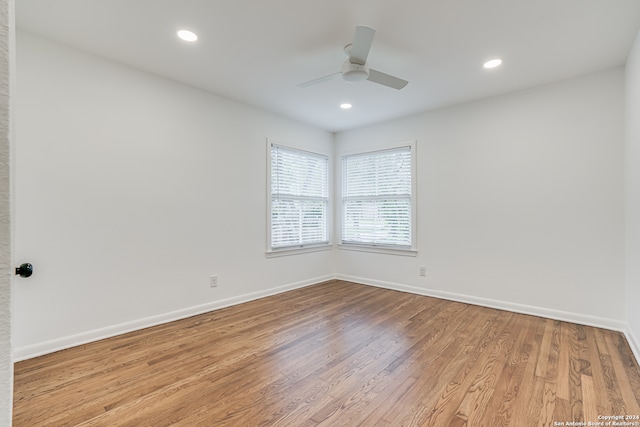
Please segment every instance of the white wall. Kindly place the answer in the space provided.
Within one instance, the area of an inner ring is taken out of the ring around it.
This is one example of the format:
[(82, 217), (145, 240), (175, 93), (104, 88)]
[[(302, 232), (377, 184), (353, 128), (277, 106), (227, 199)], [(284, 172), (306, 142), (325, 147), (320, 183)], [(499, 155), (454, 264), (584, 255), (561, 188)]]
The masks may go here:
[[(330, 278), (335, 274), (347, 279), (619, 329), (625, 326), (624, 235), (624, 70), (615, 69), (522, 92), (440, 110), (339, 134), (335, 136), (256, 109), (82, 53), (26, 33), (19, 33), (16, 166), (16, 258), (33, 262), (37, 273), (15, 289), (14, 342), (19, 359), (85, 341), (281, 290)], [(418, 142), (418, 257), (407, 257), (340, 250), (266, 259), (266, 138), (333, 155), (410, 140)], [(219, 289), (208, 288), (210, 274), (219, 274)], [(427, 266), (427, 278), (417, 276), (420, 265)]]
[[(35, 274), (15, 289), (14, 342), (18, 359), (107, 335), (280, 290), (330, 278), (333, 272), (332, 251), (266, 259), (266, 137), (306, 149), (332, 154), (333, 135), (245, 105), (134, 70), (19, 31), (17, 40), (16, 209), (15, 257), (33, 262)], [(209, 288), (209, 275), (219, 275), (219, 288)]]
[[(624, 312), (623, 147), (624, 70), (619, 68), (521, 92), (431, 112), (338, 134), (336, 140), (337, 159), (345, 152), (417, 139), (418, 257), (409, 257), (338, 250), (337, 270), (342, 278), (581, 322), (624, 329)], [(418, 277), (419, 266), (427, 266), (427, 278)]]
[(13, 264), (12, 255), (12, 217), (11, 142), (12, 138), (11, 107), (13, 94), (14, 30), (13, 2), (9, 0), (0, 0), (0, 425), (9, 426), (12, 418), (13, 386), (13, 367), (11, 341), (12, 307), (11, 299), (12, 271)]
[(626, 75), (626, 148), (625, 155), (626, 213), (626, 271), (627, 291), (626, 300), (628, 328), (627, 335), (639, 361), (640, 359), (640, 211), (640, 32), (639, 32), (627, 61), (625, 69)]

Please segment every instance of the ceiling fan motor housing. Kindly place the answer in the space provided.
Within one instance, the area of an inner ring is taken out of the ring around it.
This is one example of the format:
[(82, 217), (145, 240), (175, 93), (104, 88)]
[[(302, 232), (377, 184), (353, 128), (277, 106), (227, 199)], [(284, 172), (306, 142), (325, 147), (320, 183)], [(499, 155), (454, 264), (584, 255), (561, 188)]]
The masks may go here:
[(342, 78), (346, 81), (351, 82), (355, 82), (362, 81), (367, 79), (369, 75), (369, 71), (367, 66), (359, 64), (351, 63), (348, 58), (343, 64), (342, 69)]

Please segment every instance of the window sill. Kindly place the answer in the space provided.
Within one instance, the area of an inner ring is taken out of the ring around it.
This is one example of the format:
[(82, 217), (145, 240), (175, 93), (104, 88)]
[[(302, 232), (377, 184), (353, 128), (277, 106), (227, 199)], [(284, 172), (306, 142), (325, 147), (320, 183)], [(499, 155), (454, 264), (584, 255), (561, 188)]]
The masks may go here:
[(288, 248), (284, 249), (268, 250), (266, 253), (266, 258), (271, 258), (285, 256), (317, 252), (331, 250), (333, 245), (329, 244), (322, 244), (324, 245), (311, 246)]
[(378, 253), (392, 255), (404, 256), (417, 257), (418, 251), (414, 249), (403, 249), (380, 246), (359, 245), (343, 244), (338, 244), (338, 249), (363, 252)]

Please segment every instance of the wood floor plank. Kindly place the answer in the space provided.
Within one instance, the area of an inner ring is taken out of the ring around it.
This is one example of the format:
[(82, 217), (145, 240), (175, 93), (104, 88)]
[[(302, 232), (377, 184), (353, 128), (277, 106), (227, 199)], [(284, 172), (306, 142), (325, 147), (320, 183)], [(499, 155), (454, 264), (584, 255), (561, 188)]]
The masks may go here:
[(586, 343), (588, 350), (588, 358), (591, 362), (591, 374), (594, 384), (599, 384), (600, 386), (594, 388), (595, 395), (593, 398), (598, 410), (599, 414), (607, 414), (614, 413), (612, 408), (609, 403), (609, 397), (606, 386), (603, 386), (606, 382), (600, 353), (598, 349), (596, 328), (586, 328)]
[(640, 408), (637, 397), (640, 391), (633, 389), (633, 385), (629, 380), (638, 374), (627, 369), (629, 365), (625, 363), (628, 355), (619, 353), (622, 348), (623, 352), (626, 348), (619, 344), (622, 338), (619, 334), (605, 333), (605, 340), (609, 348), (613, 369), (617, 378), (624, 404), (624, 413), (636, 415), (640, 415)]
[(581, 382), (583, 402), (583, 407), (584, 419), (587, 420), (596, 421), (599, 414), (601, 415), (606, 413), (601, 411), (598, 406), (597, 401), (595, 390), (594, 382), (592, 377), (587, 375), (582, 375)]
[(544, 381), (544, 387), (542, 409), (540, 413), (539, 419), (538, 426), (543, 427), (550, 427), (554, 425), (554, 422), (560, 419), (555, 417), (557, 416), (555, 409), (556, 405), (556, 383)]
[(570, 384), (570, 333), (569, 329), (571, 324), (565, 323), (560, 324), (560, 340), (557, 370), (558, 368), (557, 383), (557, 394), (559, 398), (569, 402), (571, 397)]
[(547, 323), (547, 327), (551, 329), (551, 340), (547, 359), (545, 362), (545, 380), (550, 381), (557, 382), (558, 376), (558, 368), (560, 357), (560, 343), (562, 339), (561, 329), (562, 327), (562, 322), (553, 320), (551, 324)]
[(115, 337), (15, 364), (14, 426), (309, 426), (454, 426), (552, 426), (555, 422), (590, 421), (599, 415), (618, 414), (636, 415), (640, 410), (640, 370), (622, 333), (340, 281), (332, 281)]
[(478, 425), (486, 414), (488, 404), (495, 390), (499, 385), (496, 384), (500, 378), (505, 372), (505, 365), (509, 364), (510, 355), (514, 354), (513, 349), (517, 341), (517, 337), (514, 333), (522, 327), (517, 321), (520, 317), (514, 315), (510, 323), (506, 325), (503, 332), (494, 343), (490, 353), (484, 363), (481, 370), (472, 381), (463, 398), (456, 412), (455, 416), (463, 420), (469, 425)]
[[(526, 322), (519, 326), (520, 330), (510, 360), (505, 365), (500, 375), (505, 378), (497, 382), (487, 413), (494, 413), (493, 419), (485, 424), (493, 427), (508, 426), (513, 418), (513, 409), (523, 385), (524, 374), (527, 366), (535, 366), (537, 371), (539, 366), (535, 350), (536, 341), (540, 341), (541, 345), (545, 334), (545, 324), (543, 319), (526, 317)], [(539, 353), (543, 354), (542, 346)]]
[(425, 425), (434, 427), (447, 425), (453, 422), (458, 422), (456, 415), (456, 410), (462, 402), (473, 381), (482, 371), (485, 365), (497, 356), (492, 351), (496, 345), (496, 341), (500, 338), (503, 325), (514, 315), (511, 313), (499, 312), (485, 322), (481, 329), (477, 332), (482, 332), (482, 338), (475, 347), (473, 352), (467, 357), (463, 366), (445, 388), (439, 399), (435, 404), (428, 418), (424, 421)]
[(553, 320), (549, 319), (546, 319), (545, 322), (544, 332), (539, 356), (538, 361), (536, 365), (535, 375), (541, 378), (546, 378), (547, 374), (546, 375), (547, 368), (549, 365), (549, 356), (551, 349), (551, 344), (553, 333)]
[[(541, 338), (538, 334), (534, 334), (536, 338), (528, 341), (530, 347), (526, 365), (522, 374), (523, 377), (517, 393), (511, 406), (509, 421), (509, 426), (532, 425), (537, 425), (543, 411), (542, 407), (544, 400), (544, 380), (536, 376), (537, 361), (541, 350)], [(527, 318), (530, 322), (539, 322), (542, 320), (528, 315)], [(558, 372), (555, 368), (546, 372)]]

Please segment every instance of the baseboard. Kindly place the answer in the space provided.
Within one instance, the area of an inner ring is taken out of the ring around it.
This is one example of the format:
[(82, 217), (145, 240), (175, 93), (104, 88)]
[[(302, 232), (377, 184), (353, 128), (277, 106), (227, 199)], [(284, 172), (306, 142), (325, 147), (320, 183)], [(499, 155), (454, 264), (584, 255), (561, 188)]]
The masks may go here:
[(336, 276), (330, 275), (323, 276), (246, 294), (187, 308), (110, 326), (60, 338), (32, 345), (15, 348), (12, 356), (15, 362), (40, 356), (69, 348), (150, 327), (190, 317), (196, 315), (274, 295), (292, 290), (333, 280)]
[(541, 317), (618, 331), (626, 333), (627, 329), (626, 322), (613, 319), (599, 317), (577, 313), (515, 303), (499, 300), (478, 297), (444, 291), (421, 288), (413, 286), (370, 279), (346, 275), (337, 275), (336, 279), (378, 287), (459, 302)]
[(640, 341), (638, 338), (628, 325), (627, 326), (624, 332), (626, 338), (638, 364), (640, 367)]
[(13, 354), (13, 361), (19, 361), (29, 359), (84, 344), (142, 329), (182, 319), (227, 307), (336, 279), (372, 286), (465, 303), (525, 314), (532, 315), (591, 326), (619, 331), (624, 334), (640, 366), (640, 341), (625, 322), (611, 319), (515, 303), (472, 296), (437, 290), (421, 288), (413, 286), (346, 275), (326, 275), (310, 279), (208, 303), (106, 327), (32, 345), (15, 348)]

